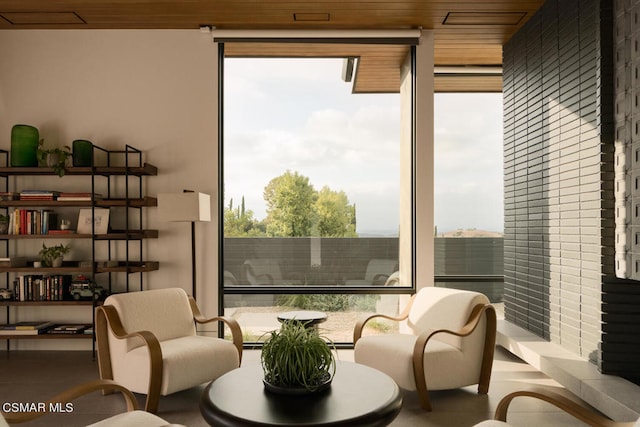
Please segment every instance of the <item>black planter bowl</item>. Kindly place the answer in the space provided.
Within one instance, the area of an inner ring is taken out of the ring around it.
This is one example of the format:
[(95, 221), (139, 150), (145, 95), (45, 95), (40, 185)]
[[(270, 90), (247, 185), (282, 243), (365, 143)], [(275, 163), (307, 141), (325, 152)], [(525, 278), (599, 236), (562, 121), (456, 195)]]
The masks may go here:
[(309, 389), (303, 386), (280, 386), (272, 384), (263, 379), (264, 386), (266, 391), (276, 394), (284, 395), (297, 396), (311, 395), (320, 393), (330, 388), (332, 379), (331, 375), (327, 372), (325, 380), (312, 389)]

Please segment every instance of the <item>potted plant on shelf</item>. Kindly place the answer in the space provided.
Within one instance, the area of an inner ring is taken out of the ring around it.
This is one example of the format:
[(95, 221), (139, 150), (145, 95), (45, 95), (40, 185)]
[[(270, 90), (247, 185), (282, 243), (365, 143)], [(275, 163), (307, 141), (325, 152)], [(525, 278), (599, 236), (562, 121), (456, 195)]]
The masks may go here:
[(51, 167), (56, 174), (60, 177), (64, 176), (66, 170), (65, 169), (67, 163), (67, 159), (71, 158), (71, 149), (68, 145), (61, 148), (53, 148), (47, 149), (43, 148), (44, 139), (41, 139), (38, 146), (37, 155), (39, 165)]
[(293, 320), (284, 321), (280, 329), (270, 333), (263, 345), (261, 352), (261, 361), (264, 373), (264, 384), (267, 391), (283, 394), (304, 394), (322, 391), (329, 387), (336, 368), (333, 344), (321, 336), (316, 328), (309, 327), (303, 322)]
[(39, 253), (43, 268), (44, 267), (61, 267), (64, 255), (70, 251), (70, 245), (66, 245), (60, 244), (54, 246), (48, 247), (43, 243), (42, 248)]
[(4, 235), (8, 234), (8, 231), (10, 219), (9, 215), (1, 214), (0, 215), (0, 235)]

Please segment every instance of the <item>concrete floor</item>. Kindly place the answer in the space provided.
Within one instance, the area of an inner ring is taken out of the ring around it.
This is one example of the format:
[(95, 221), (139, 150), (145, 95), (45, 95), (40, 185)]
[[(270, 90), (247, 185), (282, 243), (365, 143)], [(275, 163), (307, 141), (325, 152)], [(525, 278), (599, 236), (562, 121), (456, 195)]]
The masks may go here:
[[(483, 396), (476, 393), (477, 387), (472, 387), (431, 393), (433, 412), (423, 412), (414, 393), (404, 392), (403, 409), (391, 426), (396, 427), (429, 426), (471, 426), (483, 420), (491, 418), (498, 402), (507, 393), (536, 386), (550, 387), (578, 400), (553, 380), (498, 346), (496, 353), (489, 395)], [(0, 355), (0, 404), (15, 402), (40, 402), (73, 385), (98, 378), (97, 362), (92, 358), (90, 352), (78, 351), (74, 352), (64, 351), (39, 352), (33, 351), (2, 351)], [(99, 393), (93, 393), (75, 401), (72, 413), (48, 415), (36, 421), (21, 425), (30, 426), (83, 426), (125, 410), (122, 400), (118, 395), (103, 396)], [(518, 426), (579, 426), (583, 425), (550, 405), (530, 399), (522, 399), (512, 404), (509, 421)], [(161, 398), (158, 415), (168, 421), (194, 427), (207, 425), (200, 415), (198, 403), (203, 386)], [(259, 363), (259, 350), (245, 350), (243, 365)], [(339, 359), (345, 361), (353, 361), (352, 350), (339, 350)], [(140, 403), (144, 403), (144, 396), (137, 396)]]

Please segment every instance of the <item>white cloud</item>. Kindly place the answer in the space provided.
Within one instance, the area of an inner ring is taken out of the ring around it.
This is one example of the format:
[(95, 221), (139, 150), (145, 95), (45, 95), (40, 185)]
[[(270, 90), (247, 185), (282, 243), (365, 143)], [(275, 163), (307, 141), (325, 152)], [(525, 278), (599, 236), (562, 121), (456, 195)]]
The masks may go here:
[[(317, 190), (326, 185), (335, 190), (343, 190), (357, 207), (359, 232), (369, 229), (397, 230), (398, 218), (399, 166), (399, 122), (400, 112), (398, 95), (353, 95), (350, 86), (340, 80), (341, 60), (262, 60), (225, 61), (225, 196), (238, 201), (244, 194), (247, 208), (253, 210), (258, 218), (264, 217), (263, 189), (270, 180), (288, 170), (296, 171), (308, 177)], [(499, 94), (437, 94), (435, 101), (435, 219), (439, 230), (474, 227), (495, 230), (502, 230), (502, 127), (501, 98)]]

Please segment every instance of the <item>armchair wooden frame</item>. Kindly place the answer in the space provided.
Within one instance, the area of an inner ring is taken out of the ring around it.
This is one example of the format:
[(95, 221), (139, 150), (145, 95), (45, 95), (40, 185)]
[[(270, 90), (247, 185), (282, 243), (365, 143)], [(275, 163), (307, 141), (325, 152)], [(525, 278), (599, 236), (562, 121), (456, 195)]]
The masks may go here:
[(121, 392), (127, 406), (127, 412), (138, 410), (138, 405), (135, 396), (126, 388), (112, 380), (100, 379), (78, 385), (58, 394), (45, 402), (44, 411), (35, 411), (20, 413), (7, 413), (3, 412), (2, 415), (8, 423), (13, 424), (28, 422), (41, 417), (50, 412), (50, 408), (58, 404), (65, 404), (79, 397), (98, 390), (111, 393), (117, 391)]
[[(428, 411), (432, 411), (426, 380), (424, 368), (424, 351), (429, 340), (436, 335), (441, 333), (464, 337), (470, 335), (476, 328), (485, 314), (486, 316), (486, 331), (480, 377), (478, 383), (478, 394), (487, 394), (489, 387), (495, 348), (497, 322), (495, 308), (490, 304), (478, 304), (473, 309), (465, 325), (458, 332), (445, 329), (427, 330), (421, 333), (418, 337), (415, 344), (412, 357), (414, 378), (418, 395), (423, 408)], [(399, 322), (407, 319), (415, 299), (415, 293), (402, 313), (397, 317), (381, 314), (376, 314), (360, 319), (356, 324), (353, 338), (354, 346), (361, 337), (366, 323), (375, 318), (382, 318)]]
[[(144, 345), (148, 348), (150, 360), (150, 375), (145, 411), (153, 413), (157, 412), (159, 403), (160, 391), (163, 379), (163, 360), (160, 342), (151, 331), (126, 331), (115, 308), (109, 305), (103, 305), (96, 308), (96, 339), (98, 343), (98, 362), (101, 379), (113, 380), (113, 375), (109, 348), (108, 331), (109, 329), (117, 339), (124, 339), (137, 337), (144, 341)], [(231, 331), (233, 343), (237, 350), (240, 362), (242, 358), (243, 341), (241, 329), (238, 322), (232, 318), (224, 316), (218, 316), (211, 318), (205, 318), (201, 313), (194, 298), (189, 295), (189, 301), (195, 323), (202, 324), (218, 321), (224, 322)], [(103, 394), (109, 394), (113, 391), (105, 390)]]
[(512, 401), (517, 397), (532, 397), (549, 403), (555, 406), (579, 420), (593, 427), (633, 427), (636, 422), (619, 422), (613, 421), (601, 415), (592, 409), (586, 407), (562, 395), (550, 390), (541, 388), (532, 388), (534, 389), (518, 391), (511, 393), (502, 398), (496, 409), (494, 419), (499, 421), (506, 422), (508, 409)]

